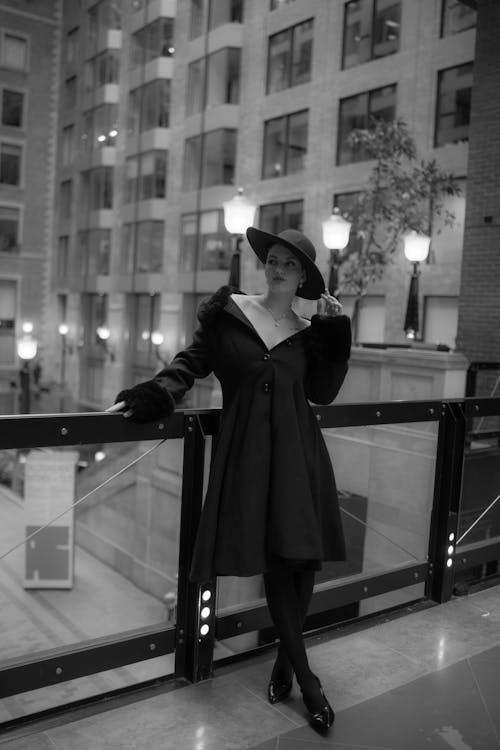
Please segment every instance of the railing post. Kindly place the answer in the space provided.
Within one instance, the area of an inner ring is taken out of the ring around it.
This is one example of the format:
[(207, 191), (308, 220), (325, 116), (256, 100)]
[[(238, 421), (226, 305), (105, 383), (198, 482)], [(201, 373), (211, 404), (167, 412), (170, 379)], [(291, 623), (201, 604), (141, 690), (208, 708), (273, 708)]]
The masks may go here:
[(205, 441), (199, 417), (191, 416), (187, 413), (185, 417), (182, 492), (179, 551), (175, 662), (175, 676), (195, 683), (212, 675), (215, 623), (216, 581), (208, 581), (202, 585), (189, 581), (189, 574), (193, 550), (202, 509), (204, 468), (204, 455)]
[(452, 596), (454, 577), (454, 560), (458, 530), (458, 523), (462, 484), (466, 428), (465, 430), (464, 402), (443, 402), (439, 428), (434, 493), (429, 548), (430, 575), (427, 594), (433, 600), (441, 603), (449, 600)]

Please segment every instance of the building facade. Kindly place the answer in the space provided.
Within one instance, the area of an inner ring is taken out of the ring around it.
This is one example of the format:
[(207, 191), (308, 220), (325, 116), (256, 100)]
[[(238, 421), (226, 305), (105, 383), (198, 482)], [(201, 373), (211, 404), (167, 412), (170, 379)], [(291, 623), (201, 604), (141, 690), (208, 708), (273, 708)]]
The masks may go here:
[[(149, 376), (192, 336), (198, 302), (227, 281), (234, 239), (225, 231), (222, 206), (240, 186), (257, 207), (255, 223), (272, 232), (290, 225), (304, 230), (317, 245), (319, 265), (328, 279), (329, 250), (322, 244), (321, 223), (336, 205), (342, 207), (364, 185), (372, 164), (348, 147), (346, 139), (352, 128), (366, 126), (370, 115), (385, 119), (404, 118), (423, 158), (434, 158), (461, 181), (462, 195), (447, 204), (457, 219), (453, 228), (434, 225), (429, 261), (421, 266), (422, 326), (424, 341), (455, 345), (467, 170), (469, 112), (474, 60), (475, 10), (453, 0), (321, 0), (257, 1), (229, 0), (74, 0), (64, 4), (60, 77), (60, 96), (51, 326), (46, 346), (56, 373), (63, 373), (76, 402), (85, 409), (99, 409), (110, 403), (120, 388)], [(356, 325), (359, 342), (401, 342), (411, 266), (398, 250), (381, 281), (369, 288)], [(263, 273), (251, 249), (243, 242), (241, 288), (250, 293), (263, 290)], [(201, 387), (190, 396), (192, 406), (211, 404), (210, 387)], [(353, 295), (343, 294), (345, 311), (352, 309)], [(59, 324), (67, 325), (68, 333), (57, 334)]]
[[(40, 343), (48, 340), (50, 280), (50, 269), (53, 241), (53, 210), (57, 129), (57, 108), (60, 40), (60, 2), (56, 0), (5, 0), (0, 5), (0, 413), (11, 413), (18, 410), (19, 381), (18, 376), (19, 367), (16, 344), (24, 322), (33, 323), (33, 335)], [(42, 350), (39, 355), (45, 359), (47, 353)]]

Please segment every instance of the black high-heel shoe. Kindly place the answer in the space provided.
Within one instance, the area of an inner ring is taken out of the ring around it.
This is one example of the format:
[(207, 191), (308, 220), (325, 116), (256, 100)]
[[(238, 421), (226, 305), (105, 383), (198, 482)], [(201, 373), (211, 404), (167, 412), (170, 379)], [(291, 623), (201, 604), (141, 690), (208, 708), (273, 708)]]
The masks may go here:
[(335, 717), (334, 711), (327, 699), (325, 695), (319, 679), (315, 675), (318, 685), (318, 687), (324, 703), (323, 707), (318, 711), (314, 712), (309, 709), (306, 703), (303, 694), (304, 703), (309, 713), (309, 721), (311, 726), (318, 732), (322, 733), (328, 730), (333, 724)]
[(268, 685), (267, 694), (269, 703), (273, 705), (286, 699), (290, 694), (292, 689), (293, 679), (288, 683), (282, 683), (275, 680), (271, 679)]

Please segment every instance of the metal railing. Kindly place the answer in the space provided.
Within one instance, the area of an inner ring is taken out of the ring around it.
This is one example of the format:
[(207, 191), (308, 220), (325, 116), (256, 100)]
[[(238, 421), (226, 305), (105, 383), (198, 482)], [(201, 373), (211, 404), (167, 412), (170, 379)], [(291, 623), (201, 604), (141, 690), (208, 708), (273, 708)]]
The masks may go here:
[[(205, 464), (205, 439), (217, 433), (221, 413), (219, 409), (176, 411), (170, 418), (145, 425), (134, 424), (117, 414), (95, 414), (10, 416), (0, 417), (0, 449), (19, 449), (177, 439), (184, 439), (178, 570), (177, 616), (175, 625), (155, 626), (113, 637), (105, 637), (0, 664), (0, 699), (168, 654), (175, 654), (174, 678), (195, 682), (206, 678), (213, 673), (214, 646), (217, 641), (272, 626), (268, 611), (261, 601), (236, 611), (226, 611), (216, 617), (215, 607), (217, 580), (210, 580), (200, 584), (189, 581), (189, 567), (202, 507)], [(425, 586), (424, 597), (437, 603), (447, 601), (452, 596), (455, 570), (500, 559), (500, 542), (495, 538), (457, 548), (467, 426), (473, 418), (500, 414), (500, 398), (467, 398), (448, 400), (385, 402), (312, 407), (322, 429), (422, 423), (434, 423), (437, 427), (437, 446), (427, 560), (408, 562), (389, 571), (367, 573), (322, 583), (314, 592), (310, 613), (332, 613), (344, 606), (421, 583)], [(209, 614), (202, 618), (200, 609), (208, 603)], [(204, 635), (201, 625), (209, 625)]]

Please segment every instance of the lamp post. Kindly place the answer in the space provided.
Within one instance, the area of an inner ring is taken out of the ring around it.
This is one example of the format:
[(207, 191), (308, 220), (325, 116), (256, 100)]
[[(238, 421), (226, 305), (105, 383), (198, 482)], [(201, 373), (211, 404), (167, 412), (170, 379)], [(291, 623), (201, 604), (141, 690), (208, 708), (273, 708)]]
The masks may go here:
[(241, 243), (244, 234), (247, 228), (252, 225), (254, 218), (256, 206), (243, 196), (243, 188), (238, 188), (237, 194), (231, 200), (223, 202), (224, 216), (224, 221), (226, 229), (229, 233), (235, 236), (234, 250), (232, 256), (228, 284), (233, 287), (239, 288), (240, 284), (240, 263)]
[(33, 323), (25, 322), (22, 327), (23, 333), (17, 341), (17, 351), (19, 358), (23, 361), (23, 365), (19, 372), (21, 392), (20, 395), (20, 412), (26, 414), (30, 414), (30, 375), (29, 362), (36, 356), (38, 343), (36, 339), (32, 336), (33, 327)]
[(342, 217), (338, 207), (334, 207), (332, 214), (328, 219), (322, 222), (323, 238), (324, 245), (330, 250), (330, 270), (328, 286), (328, 291), (335, 296), (338, 286), (338, 265), (340, 251), (346, 247), (349, 242), (351, 223)]
[(413, 230), (403, 237), (405, 258), (414, 264), (410, 282), (407, 306), (404, 327), (407, 339), (417, 339), (419, 332), (419, 274), (420, 276), (419, 264), (427, 258), (429, 251), (431, 238), (426, 235), (417, 233)]

